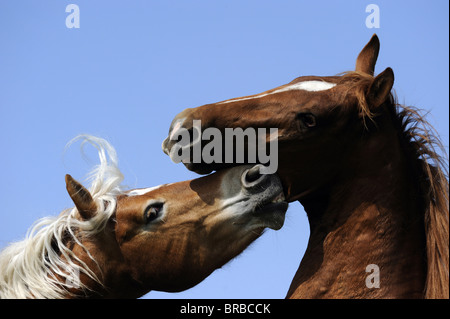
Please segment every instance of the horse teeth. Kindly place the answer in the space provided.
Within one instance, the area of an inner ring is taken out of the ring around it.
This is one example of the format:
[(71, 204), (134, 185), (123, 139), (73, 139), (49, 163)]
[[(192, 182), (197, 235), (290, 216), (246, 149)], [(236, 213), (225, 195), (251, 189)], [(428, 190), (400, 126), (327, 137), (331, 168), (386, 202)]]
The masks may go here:
[(279, 203), (284, 201), (285, 199), (284, 195), (285, 194), (281, 193), (275, 197), (272, 202), (275, 203)]

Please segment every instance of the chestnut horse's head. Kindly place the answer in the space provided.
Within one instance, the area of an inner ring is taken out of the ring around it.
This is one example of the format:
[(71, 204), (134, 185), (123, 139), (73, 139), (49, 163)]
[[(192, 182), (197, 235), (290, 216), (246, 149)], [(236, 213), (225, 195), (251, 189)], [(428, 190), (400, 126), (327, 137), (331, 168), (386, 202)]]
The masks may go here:
[[(259, 174), (260, 165), (236, 167), (193, 180), (158, 186), (152, 188), (123, 191), (118, 187), (123, 177), (114, 165), (106, 162), (105, 149), (109, 148), (110, 162), (115, 163), (113, 150), (106, 141), (88, 137), (91, 142), (99, 148), (101, 163), (90, 191), (66, 174), (66, 188), (76, 207), (63, 213), (54, 220), (47, 219), (39, 223), (26, 241), (13, 244), (0, 253), (0, 297), (40, 298), (67, 297), (138, 297), (151, 290), (178, 291), (187, 289), (199, 283), (212, 272), (226, 263), (240, 253), (252, 242), (260, 236), (266, 227), (277, 229), (282, 227), (288, 204), (284, 200), (281, 183), (276, 175)], [(30, 261), (37, 266), (29, 269)]]
[[(300, 77), (285, 85), (254, 95), (238, 98), (185, 110), (176, 116), (172, 123), (168, 137), (163, 143), (163, 151), (169, 155), (177, 141), (170, 138), (177, 130), (184, 129), (191, 130), (194, 120), (200, 120), (202, 130), (213, 127), (223, 132), (227, 128), (278, 128), (278, 174), (281, 178), (286, 196), (291, 201), (298, 199), (330, 181), (343, 165), (342, 161), (351, 158), (355, 147), (355, 143), (364, 133), (367, 127), (373, 125), (373, 120), (390, 97), (394, 79), (393, 72), (389, 67), (375, 78), (373, 75), (379, 48), (379, 39), (375, 34), (358, 56), (355, 71), (338, 76), (306, 76)], [(199, 173), (205, 173), (231, 165), (223, 164), (199, 162), (186, 164), (189, 169)], [(267, 135), (266, 144), (273, 140), (273, 136)], [(191, 148), (197, 146), (192, 142)], [(204, 141), (203, 147), (208, 143)]]
[[(386, 258), (385, 272), (393, 273), (394, 267), (399, 271), (391, 284), (397, 288), (398, 296), (414, 296), (424, 285), (425, 271), (422, 267), (426, 234), (427, 261), (425, 297), (448, 298), (448, 161), (438, 155), (437, 150), (445, 151), (438, 137), (434, 136), (433, 129), (417, 109), (398, 105), (391, 91), (394, 81), (393, 71), (389, 67), (375, 77), (374, 72), (380, 44), (375, 34), (357, 57), (355, 70), (336, 76), (302, 76), (289, 83), (259, 94), (237, 98), (184, 110), (175, 117), (162, 148), (175, 162), (183, 161), (187, 168), (198, 173), (207, 173), (244, 162), (266, 164), (266, 158), (242, 157), (246, 160), (227, 161), (219, 156), (233, 150), (228, 143), (216, 143), (216, 138), (238, 128), (241, 147), (246, 137), (248, 153), (254, 146), (251, 132), (260, 131), (267, 132), (257, 142), (262, 155), (275, 143), (278, 171), (286, 198), (290, 201), (299, 200), (307, 212), (311, 228), (311, 235), (307, 251), (291, 286), (288, 296), (325, 296), (326, 291), (333, 298), (369, 295), (363, 281), (341, 277), (345, 274), (356, 274), (372, 260)], [(416, 271), (400, 279), (405, 273), (402, 267), (417, 266)], [(414, 243), (406, 249), (392, 249), (387, 247), (399, 247), (405, 243)], [(194, 159), (183, 156), (190, 149)], [(379, 295), (389, 299), (388, 289)], [(391, 261), (402, 258), (403, 264)], [(397, 254), (400, 250), (404, 253), (403, 258)], [(200, 122), (202, 134), (198, 139)], [(186, 139), (187, 132), (194, 137)], [(326, 254), (337, 258), (324, 258)]]

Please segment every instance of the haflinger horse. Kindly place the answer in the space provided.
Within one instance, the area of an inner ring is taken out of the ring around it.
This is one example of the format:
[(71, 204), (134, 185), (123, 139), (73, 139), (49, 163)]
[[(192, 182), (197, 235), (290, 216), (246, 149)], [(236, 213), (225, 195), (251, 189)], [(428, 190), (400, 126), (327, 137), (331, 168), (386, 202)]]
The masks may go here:
[(123, 177), (117, 165), (116, 153), (107, 141), (91, 136), (81, 136), (83, 140), (92, 143), (98, 150), (101, 164), (93, 171), (90, 191), (66, 174), (66, 187), (76, 207), (64, 211), (57, 217), (43, 218), (33, 227), (25, 240), (11, 244), (0, 253), (0, 298), (132, 298), (141, 296), (151, 290), (157, 290), (173, 292), (185, 290), (197, 284), (215, 270), (243, 251), (248, 245), (260, 236), (266, 227), (279, 229), (283, 224), (288, 204), (284, 200), (280, 179), (275, 175), (260, 174), (260, 165), (241, 166), (190, 181), (186, 181), (149, 188), (124, 191), (120, 185)]
[[(357, 57), (355, 70), (334, 76), (302, 76), (285, 85), (254, 95), (237, 98), (185, 110), (176, 116), (169, 131), (169, 137), (176, 135), (175, 130), (192, 128), (192, 120), (200, 120), (202, 130), (213, 126), (222, 131), (226, 128), (278, 128), (278, 174), (281, 178), (286, 198), (290, 202), (298, 200), (306, 211), (310, 226), (310, 237), (306, 251), (287, 293), (287, 298), (449, 298), (449, 242), (448, 161), (441, 143), (432, 127), (416, 108), (399, 105), (391, 92), (394, 81), (394, 72), (390, 67), (374, 77), (374, 71), (380, 45), (378, 37), (374, 35)], [(202, 174), (231, 165), (200, 162), (185, 164), (189, 169)], [(163, 142), (163, 151), (168, 155), (175, 142), (168, 138)], [(266, 137), (266, 145), (273, 138)]]

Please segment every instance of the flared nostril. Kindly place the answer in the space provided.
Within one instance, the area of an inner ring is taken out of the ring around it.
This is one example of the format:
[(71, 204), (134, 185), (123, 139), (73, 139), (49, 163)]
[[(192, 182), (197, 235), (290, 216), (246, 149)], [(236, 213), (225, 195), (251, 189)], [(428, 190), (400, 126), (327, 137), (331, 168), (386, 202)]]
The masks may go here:
[(260, 168), (258, 164), (247, 171), (245, 177), (245, 181), (248, 183), (252, 183), (258, 180), (262, 176), (260, 173)]
[(264, 166), (260, 164), (258, 164), (244, 171), (241, 178), (242, 185), (247, 189), (252, 189), (256, 187), (259, 187), (266, 184), (270, 179), (271, 175), (266, 174), (262, 173), (263, 171)]

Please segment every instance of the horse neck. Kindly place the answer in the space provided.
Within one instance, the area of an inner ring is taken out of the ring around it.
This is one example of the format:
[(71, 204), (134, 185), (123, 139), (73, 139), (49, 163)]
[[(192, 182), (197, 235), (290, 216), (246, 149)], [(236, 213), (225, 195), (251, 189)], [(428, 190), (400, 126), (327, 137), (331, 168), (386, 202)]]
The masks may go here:
[[(377, 137), (364, 142), (354, 155), (355, 161), (350, 160), (337, 181), (324, 188), (317, 191), (301, 201), (307, 213), (310, 224), (310, 238), (306, 252), (289, 290), (288, 297), (297, 298), (402, 298), (423, 297), (426, 268), (424, 261), (426, 256), (423, 214), (419, 202), (415, 202), (413, 198), (419, 198), (405, 158), (400, 148), (400, 143), (391, 129), (390, 133), (379, 133)], [(379, 289), (365, 281), (374, 279), (376, 275), (374, 265), (379, 269)]]

